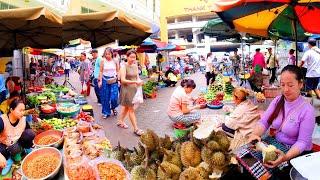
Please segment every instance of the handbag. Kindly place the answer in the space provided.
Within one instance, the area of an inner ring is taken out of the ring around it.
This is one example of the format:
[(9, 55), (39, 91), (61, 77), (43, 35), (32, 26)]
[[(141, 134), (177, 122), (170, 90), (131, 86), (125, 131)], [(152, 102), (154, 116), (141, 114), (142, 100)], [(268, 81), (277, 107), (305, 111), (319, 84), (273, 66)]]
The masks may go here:
[(117, 77), (112, 77), (108, 79), (104, 79), (107, 81), (107, 84), (112, 84), (117, 83), (117, 79), (118, 81)]

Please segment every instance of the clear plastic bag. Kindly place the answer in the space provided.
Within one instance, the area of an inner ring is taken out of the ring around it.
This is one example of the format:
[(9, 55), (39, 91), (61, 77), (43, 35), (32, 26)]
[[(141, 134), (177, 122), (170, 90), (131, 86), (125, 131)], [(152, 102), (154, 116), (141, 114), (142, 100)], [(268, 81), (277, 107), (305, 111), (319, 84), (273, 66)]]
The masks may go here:
[(129, 180), (131, 179), (130, 174), (124, 167), (122, 163), (119, 161), (114, 159), (110, 159), (103, 157), (99, 157), (89, 162), (91, 163), (88, 163), (93, 167), (98, 174), (99, 179), (97, 180), (112, 179), (122, 179)]
[(143, 102), (143, 97), (142, 86), (139, 86), (137, 89), (137, 90), (132, 102), (134, 104), (142, 104)]
[(65, 160), (64, 162), (65, 172), (66, 177), (70, 180), (94, 180), (99, 179), (99, 177), (98, 173), (94, 167), (88, 163), (89, 161), (89, 159), (83, 156), (80, 162), (76, 163), (78, 162), (69, 163)]

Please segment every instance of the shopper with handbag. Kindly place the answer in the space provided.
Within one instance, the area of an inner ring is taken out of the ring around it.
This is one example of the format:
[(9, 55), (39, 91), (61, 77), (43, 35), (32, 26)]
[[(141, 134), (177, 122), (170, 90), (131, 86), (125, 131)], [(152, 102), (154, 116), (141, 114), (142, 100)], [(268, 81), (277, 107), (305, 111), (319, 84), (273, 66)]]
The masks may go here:
[(133, 100), (137, 92), (138, 87), (142, 86), (143, 82), (139, 77), (138, 71), (138, 67), (136, 63), (137, 53), (133, 50), (129, 50), (127, 53), (127, 61), (125, 65), (121, 67), (120, 74), (121, 80), (120, 101), (122, 108), (119, 119), (117, 123), (117, 126), (121, 128), (128, 129), (128, 125), (126, 125), (125, 120), (126, 116), (129, 115), (129, 118), (133, 127), (134, 133), (135, 135), (140, 136), (144, 133), (143, 132), (142, 130), (138, 128), (137, 124), (137, 120), (136, 118)]
[(88, 96), (90, 95), (90, 82), (91, 66), (91, 62), (87, 59), (86, 54), (85, 52), (82, 52), (80, 58), (81, 62), (79, 70), (81, 85), (82, 83), (82, 89), (81, 94)]
[(117, 113), (116, 108), (118, 105), (118, 81), (119, 63), (114, 60), (113, 57), (113, 50), (110, 48), (106, 48), (104, 52), (103, 57), (100, 63), (99, 84), (100, 89), (101, 87), (100, 96), (100, 97), (102, 105), (102, 114), (103, 118), (108, 118), (111, 114), (111, 110), (116, 117)]

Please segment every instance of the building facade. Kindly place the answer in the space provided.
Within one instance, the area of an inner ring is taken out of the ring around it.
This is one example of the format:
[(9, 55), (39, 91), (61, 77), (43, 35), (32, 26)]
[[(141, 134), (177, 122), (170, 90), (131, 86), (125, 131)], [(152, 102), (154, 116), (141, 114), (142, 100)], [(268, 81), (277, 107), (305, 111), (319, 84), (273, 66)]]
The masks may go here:
[(90, 13), (93, 12), (109, 11), (117, 9), (125, 11), (129, 16), (141, 22), (146, 24), (150, 24), (156, 27), (159, 27), (160, 19), (160, 0), (0, 0), (0, 9), (24, 8), (30, 7), (43, 6), (48, 8), (57, 14), (61, 15), (72, 14)]
[(215, 0), (177, 0), (173, 1), (169, 0), (161, 0), (161, 17), (160, 21), (161, 39), (162, 41), (171, 42), (175, 44), (182, 45), (190, 48), (205, 45), (205, 40), (210, 41), (210, 37), (205, 37), (203, 33), (199, 30), (206, 24), (208, 20), (212, 19), (217, 16), (216, 14), (211, 11), (213, 2)]

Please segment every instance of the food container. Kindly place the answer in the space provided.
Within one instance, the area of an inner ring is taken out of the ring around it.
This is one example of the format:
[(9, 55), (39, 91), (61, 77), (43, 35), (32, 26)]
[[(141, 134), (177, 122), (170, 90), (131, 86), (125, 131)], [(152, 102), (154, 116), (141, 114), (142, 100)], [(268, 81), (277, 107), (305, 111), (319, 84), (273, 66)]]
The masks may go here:
[(207, 104), (207, 107), (210, 109), (220, 109), (225, 105), (223, 103), (219, 105), (215, 105)]
[(77, 115), (80, 111), (80, 106), (78, 104), (70, 103), (60, 103), (57, 108), (58, 113), (62, 116), (65, 117), (71, 117)]
[[(63, 142), (63, 132), (58, 130), (48, 130), (39, 134), (34, 138), (33, 143), (34, 143), (36, 147), (53, 147), (57, 148), (60, 147)], [(56, 142), (45, 145), (38, 144), (41, 139), (42, 138), (47, 136), (52, 136), (57, 137), (58, 140)]]
[(281, 94), (281, 88), (279, 87), (264, 87), (263, 90), (263, 94), (264, 94), (266, 98), (273, 98)]
[(59, 160), (59, 162), (57, 166), (54, 170), (53, 172), (52, 172), (48, 175), (40, 179), (52, 179), (57, 175), (62, 164), (62, 156), (61, 152), (57, 149), (52, 147), (43, 147), (45, 148), (40, 148), (33, 151), (26, 156), (23, 160), (21, 165), (22, 173), (23, 177), (24, 177), (27, 179), (33, 179), (25, 175), (26, 168), (29, 168), (29, 164), (28, 163), (35, 158), (39, 156), (43, 156), (44, 155), (48, 157), (57, 157)]
[(47, 114), (51, 114), (56, 112), (56, 107), (51, 106), (46, 104), (47, 105), (41, 105), (40, 109), (42, 113)]

